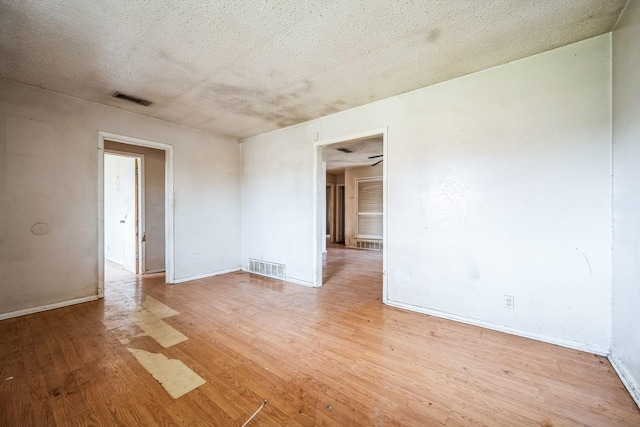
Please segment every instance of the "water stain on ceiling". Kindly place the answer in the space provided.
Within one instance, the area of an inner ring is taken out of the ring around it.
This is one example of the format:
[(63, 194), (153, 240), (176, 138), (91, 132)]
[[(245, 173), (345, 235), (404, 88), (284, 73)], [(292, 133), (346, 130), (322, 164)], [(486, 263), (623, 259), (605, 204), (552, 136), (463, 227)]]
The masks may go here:
[[(542, 0), (525, 2), (517, 0), (458, 1), (312, 0), (304, 3), (273, 0), (204, 1), (200, 0), (133, 2), (126, 0), (41, 0), (37, 2), (0, 0), (0, 77), (192, 127), (241, 139), (386, 98), (606, 33), (614, 27), (628, 0)], [(117, 91), (154, 102), (148, 108), (111, 97)]]

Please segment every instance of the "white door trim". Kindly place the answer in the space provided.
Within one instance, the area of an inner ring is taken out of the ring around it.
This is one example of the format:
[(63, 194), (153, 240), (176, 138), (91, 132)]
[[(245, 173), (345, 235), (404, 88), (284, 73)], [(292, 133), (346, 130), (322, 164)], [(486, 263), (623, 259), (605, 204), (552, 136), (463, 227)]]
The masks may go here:
[(346, 142), (352, 142), (377, 136), (382, 136), (383, 140), (383, 250), (383, 302), (387, 305), (387, 281), (388, 237), (387, 215), (388, 197), (388, 158), (387, 154), (388, 144), (388, 128), (386, 127), (350, 135), (313, 142), (313, 209), (312, 218), (314, 231), (313, 236), (313, 263), (314, 279), (313, 286), (318, 287), (322, 285), (322, 242), (320, 238), (327, 239), (322, 235), (322, 222), (318, 220), (324, 217), (325, 213), (320, 211), (323, 205), (319, 199), (321, 197), (326, 198), (326, 177), (322, 177), (322, 148), (328, 145)]
[(111, 133), (98, 130), (98, 204), (97, 208), (98, 226), (98, 295), (101, 299), (104, 295), (104, 152), (104, 140), (127, 144), (158, 149), (165, 151), (165, 277), (166, 283), (175, 283), (174, 219), (173, 196), (174, 189), (173, 187), (174, 177), (173, 173), (174, 147), (170, 145)]

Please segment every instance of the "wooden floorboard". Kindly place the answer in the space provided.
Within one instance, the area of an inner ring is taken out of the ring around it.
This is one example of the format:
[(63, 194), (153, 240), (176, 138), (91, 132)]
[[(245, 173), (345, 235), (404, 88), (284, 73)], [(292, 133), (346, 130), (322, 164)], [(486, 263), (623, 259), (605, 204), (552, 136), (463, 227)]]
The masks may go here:
[[(164, 285), (164, 275), (134, 276), (109, 265), (103, 300), (0, 321), (0, 426), (241, 426), (265, 400), (269, 401), (248, 426), (576, 426), (640, 426), (640, 413), (606, 358), (520, 337), (382, 305), (382, 253), (347, 249), (329, 244), (323, 287), (315, 289), (240, 272), (174, 285)], [(174, 400), (129, 351), (130, 347), (180, 360), (207, 383)], [(188, 337), (187, 341), (165, 348), (148, 335), (131, 319), (148, 295), (180, 313), (161, 320)]]

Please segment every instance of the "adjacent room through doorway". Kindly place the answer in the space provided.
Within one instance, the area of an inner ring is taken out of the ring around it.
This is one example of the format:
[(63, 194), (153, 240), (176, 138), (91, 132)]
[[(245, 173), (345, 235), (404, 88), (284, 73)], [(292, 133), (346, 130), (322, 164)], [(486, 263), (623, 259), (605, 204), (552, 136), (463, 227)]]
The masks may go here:
[[(360, 257), (356, 254), (349, 255), (349, 251), (373, 251), (379, 253), (366, 256), (369, 263), (373, 259), (383, 263), (384, 237), (384, 146), (383, 135), (374, 135), (369, 137), (336, 142), (322, 147), (321, 151), (326, 191), (326, 199), (324, 208), (325, 216), (322, 220), (325, 226), (322, 236), (326, 239), (323, 264), (323, 283), (335, 274), (341, 264), (333, 262), (332, 258), (337, 257), (349, 262), (356, 262)], [(380, 284), (382, 289), (382, 275), (380, 275)], [(327, 265), (332, 265), (332, 269), (326, 269)]]
[(105, 199), (104, 218), (105, 238), (104, 243), (105, 265), (118, 266), (130, 273), (137, 274), (141, 273), (140, 258), (141, 245), (139, 241), (141, 224), (140, 213), (142, 209), (141, 184), (138, 178), (142, 162), (142, 157), (136, 155), (107, 152), (104, 159), (104, 191)]
[(104, 169), (104, 248), (105, 282), (129, 280), (140, 274), (161, 273), (165, 271), (165, 150), (105, 140)]

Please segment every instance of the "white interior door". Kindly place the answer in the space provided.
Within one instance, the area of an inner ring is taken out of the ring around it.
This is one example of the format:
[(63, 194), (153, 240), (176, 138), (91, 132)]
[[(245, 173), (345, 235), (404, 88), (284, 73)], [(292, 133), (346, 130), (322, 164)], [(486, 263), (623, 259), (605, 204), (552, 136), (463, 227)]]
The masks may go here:
[(105, 154), (104, 170), (105, 174), (105, 184), (104, 188), (105, 202), (104, 219), (105, 223), (105, 258), (120, 264), (127, 270), (133, 273), (137, 272), (136, 246), (137, 242), (136, 229), (136, 195), (137, 183), (135, 158), (109, 154)]
[(105, 258), (111, 261), (122, 265), (124, 261), (123, 244), (124, 239), (123, 232), (123, 228), (119, 221), (122, 219), (123, 205), (123, 199), (120, 194), (121, 183), (120, 176), (121, 172), (120, 157), (112, 155), (105, 154), (104, 163), (104, 171), (105, 177), (104, 186), (105, 202), (104, 207), (105, 229), (105, 238), (104, 243), (105, 249)]
[(122, 217), (121, 221), (123, 238), (123, 265), (125, 269), (133, 273), (137, 273), (136, 268), (136, 246), (137, 242), (136, 229), (136, 190), (137, 186), (136, 177), (136, 159), (121, 156), (123, 169), (122, 170)]

